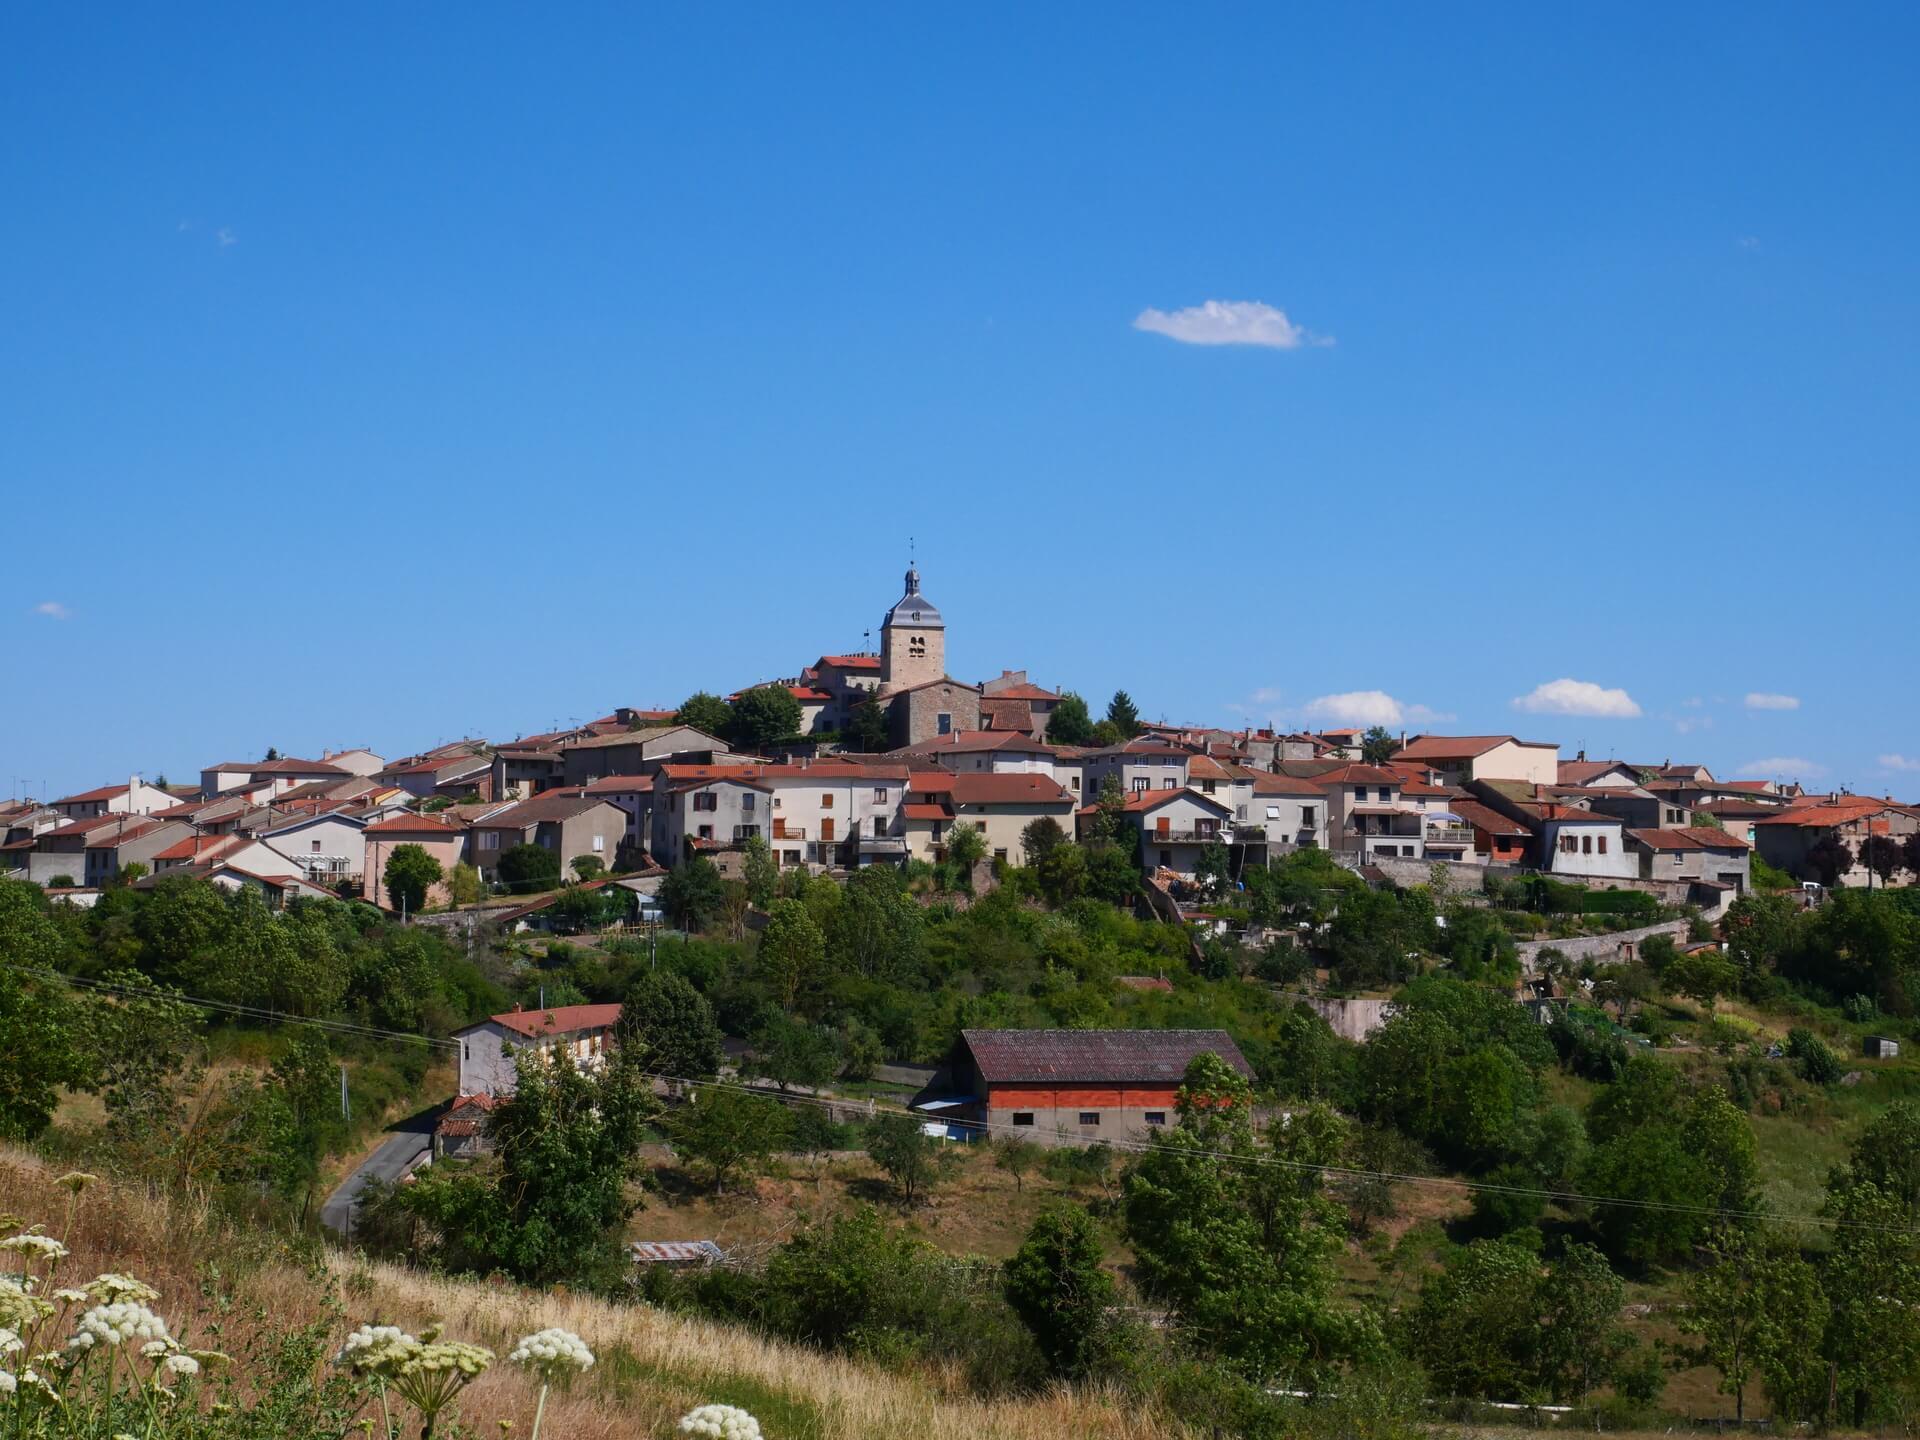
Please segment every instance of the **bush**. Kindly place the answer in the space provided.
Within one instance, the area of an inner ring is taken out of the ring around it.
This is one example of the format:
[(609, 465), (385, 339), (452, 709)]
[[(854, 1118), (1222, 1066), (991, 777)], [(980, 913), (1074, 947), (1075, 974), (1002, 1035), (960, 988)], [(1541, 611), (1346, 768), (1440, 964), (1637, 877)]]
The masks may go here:
[(1818, 1035), (1803, 1027), (1796, 1027), (1788, 1033), (1787, 1054), (1795, 1061), (1801, 1077), (1810, 1083), (1825, 1086), (1837, 1083), (1844, 1073), (1844, 1067), (1837, 1053)]

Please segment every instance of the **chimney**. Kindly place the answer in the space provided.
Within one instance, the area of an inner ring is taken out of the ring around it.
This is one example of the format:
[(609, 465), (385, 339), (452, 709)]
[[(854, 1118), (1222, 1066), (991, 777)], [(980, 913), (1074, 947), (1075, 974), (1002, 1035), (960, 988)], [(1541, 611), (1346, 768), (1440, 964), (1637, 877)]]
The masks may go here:
[(1584, 747), (1577, 752), (1576, 759), (1579, 762), (1584, 762), (1587, 757)]

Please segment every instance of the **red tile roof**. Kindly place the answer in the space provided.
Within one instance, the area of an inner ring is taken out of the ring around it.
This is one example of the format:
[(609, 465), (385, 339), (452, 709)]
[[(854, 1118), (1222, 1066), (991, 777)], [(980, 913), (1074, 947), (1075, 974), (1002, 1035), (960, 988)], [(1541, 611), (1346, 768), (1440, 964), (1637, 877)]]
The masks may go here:
[(987, 698), (994, 699), (1010, 699), (1056, 701), (1060, 699), (1059, 694), (1028, 682), (1020, 682), (995, 689)]
[(915, 820), (940, 820), (951, 818), (951, 812), (946, 805), (939, 803), (908, 803), (902, 806), (902, 814), (904, 818)]
[(1283, 774), (1261, 774), (1254, 779), (1253, 792), (1255, 796), (1297, 796), (1305, 798), (1324, 798), (1325, 792), (1321, 786), (1305, 779)]
[(121, 784), (101, 787), (89, 791), (63, 797), (51, 803), (55, 806), (71, 804), (105, 801), (127, 793), (130, 787), (125, 782)]
[(1683, 827), (1671, 829), (1633, 829), (1626, 832), (1629, 838), (1651, 849), (1675, 851), (1722, 849), (1746, 850), (1750, 848), (1747, 842), (1725, 831), (1711, 827)]
[(1357, 763), (1350, 763), (1313, 777), (1316, 783), (1323, 787), (1331, 785), (1384, 785), (1399, 789), (1406, 783), (1404, 777), (1395, 771), (1380, 767)]
[(619, 1003), (552, 1007), (546, 1010), (525, 1010), (493, 1015), (491, 1021), (517, 1033), (530, 1037), (608, 1028), (617, 1022), (621, 1008)]
[(1054, 779), (1043, 775), (1020, 773), (963, 773), (954, 776), (950, 792), (954, 805), (1038, 804), (1071, 803), (1071, 797)]
[(204, 835), (191, 835), (156, 853), (154, 861), (195, 861), (231, 848), (243, 843), (243, 837), (227, 834), (214, 836)]
[(1422, 735), (1414, 739), (1397, 751), (1394, 758), (1410, 760), (1429, 759), (1463, 759), (1476, 758), (1504, 743), (1532, 743), (1519, 741), (1513, 735), (1449, 736)]
[(433, 816), (404, 814), (394, 816), (368, 825), (363, 833), (370, 835), (425, 834), (441, 839), (459, 833), (459, 827)]
[(819, 658), (818, 664), (851, 670), (879, 670), (882, 666), (881, 657), (869, 655), (826, 655)]
[(809, 780), (851, 780), (859, 782), (876, 780), (907, 780), (910, 770), (904, 762), (888, 764), (866, 764), (824, 760), (801, 763), (775, 764), (759, 767), (756, 774), (768, 780), (804, 781)]

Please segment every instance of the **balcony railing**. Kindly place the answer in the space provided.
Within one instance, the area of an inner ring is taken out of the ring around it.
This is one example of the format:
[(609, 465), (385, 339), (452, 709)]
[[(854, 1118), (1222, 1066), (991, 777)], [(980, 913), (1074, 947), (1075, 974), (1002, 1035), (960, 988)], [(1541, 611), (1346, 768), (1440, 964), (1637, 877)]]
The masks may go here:
[(1146, 838), (1153, 843), (1207, 843), (1222, 842), (1227, 838), (1219, 827), (1197, 827), (1171, 828), (1156, 829), (1148, 833)]
[(1426, 829), (1424, 837), (1428, 845), (1457, 846), (1471, 847), (1474, 843), (1474, 830), (1469, 826), (1434, 825)]
[(805, 825), (776, 821), (774, 825), (771, 838), (775, 841), (788, 840), (804, 840), (808, 838), (808, 831)]

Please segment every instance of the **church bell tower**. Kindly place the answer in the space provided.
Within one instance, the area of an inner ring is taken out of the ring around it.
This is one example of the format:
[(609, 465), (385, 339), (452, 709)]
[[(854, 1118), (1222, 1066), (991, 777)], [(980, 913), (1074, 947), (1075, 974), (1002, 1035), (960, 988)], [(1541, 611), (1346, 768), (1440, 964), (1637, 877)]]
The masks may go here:
[(882, 661), (880, 693), (885, 694), (945, 676), (944, 641), (945, 624), (937, 608), (922, 594), (917, 568), (906, 570), (904, 596), (887, 612), (882, 625)]

